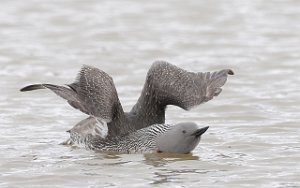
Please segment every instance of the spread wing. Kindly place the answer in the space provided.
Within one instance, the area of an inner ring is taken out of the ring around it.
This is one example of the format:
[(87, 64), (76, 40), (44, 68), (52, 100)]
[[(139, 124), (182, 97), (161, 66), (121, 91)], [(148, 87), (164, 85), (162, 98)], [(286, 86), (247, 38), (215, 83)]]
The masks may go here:
[[(221, 93), (222, 89), (220, 88), (225, 84), (228, 75), (233, 75), (233, 71), (229, 69), (213, 72), (204, 72), (206, 73), (198, 72), (190, 72), (163, 61), (158, 61), (152, 65), (148, 72), (145, 84), (141, 95), (137, 103), (131, 111), (131, 114), (135, 114), (139, 117), (144, 115), (144, 121), (152, 124), (157, 123), (164, 123), (165, 110), (167, 105), (173, 105), (178, 106), (186, 110), (188, 110), (194, 107), (210, 100)], [(144, 124), (140, 124), (137, 128), (142, 128), (150, 125)]]
[(120, 126), (120, 118), (124, 118), (124, 113), (117, 94), (112, 78), (107, 74), (105, 72), (94, 67), (84, 65), (81, 70), (75, 82), (71, 84), (67, 85), (69, 87), (55, 85), (51, 84), (40, 84), (30, 85), (25, 87), (20, 90), (23, 91), (28, 91), (32, 90), (48, 88), (59, 96), (67, 100), (68, 103), (75, 108), (91, 116), (93, 116), (105, 121), (108, 125), (108, 134), (113, 135), (121, 134), (127, 131), (125, 127)]

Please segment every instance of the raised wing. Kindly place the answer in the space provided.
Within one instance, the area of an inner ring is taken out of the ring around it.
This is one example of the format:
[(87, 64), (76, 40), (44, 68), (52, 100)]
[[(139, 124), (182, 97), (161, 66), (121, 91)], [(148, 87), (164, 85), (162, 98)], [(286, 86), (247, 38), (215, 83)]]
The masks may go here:
[(87, 114), (101, 119), (108, 123), (108, 133), (111, 137), (119, 134), (123, 134), (128, 131), (126, 126), (121, 126), (122, 118), (126, 119), (121, 105), (112, 79), (109, 75), (102, 71), (94, 67), (84, 65), (81, 70), (75, 82), (68, 85), (69, 87), (53, 85), (51, 84), (40, 84), (30, 85), (25, 87), (20, 90), (23, 91), (27, 91), (46, 88), (50, 89), (52, 91), (61, 97), (67, 100), (70, 105), (77, 109), (78, 109)]
[(35, 90), (40, 89), (49, 89), (59, 96), (66, 100), (71, 106), (87, 114), (89, 114), (84, 104), (81, 102), (79, 97), (77, 93), (73, 90), (69, 88), (62, 86), (50, 84), (32, 84), (34, 85), (29, 85), (25, 87), (20, 90), (22, 92)]
[(221, 87), (225, 84), (228, 75), (234, 75), (233, 71), (229, 69), (213, 72), (206, 72), (204, 73), (200, 72), (196, 73), (187, 71), (166, 62), (158, 61), (153, 64), (148, 72), (145, 84), (141, 95), (137, 103), (131, 111), (131, 114), (135, 114), (139, 117), (143, 117), (144, 121), (149, 123), (140, 124), (136, 129), (142, 128), (150, 124), (159, 123), (164, 123), (165, 111), (167, 105), (173, 105), (178, 106), (186, 110), (188, 110), (202, 103), (209, 101), (215, 96), (219, 95), (222, 91)]
[(116, 110), (123, 112), (112, 78), (107, 74), (105, 72), (93, 67), (84, 65), (81, 70), (77, 79), (74, 83), (70, 84), (69, 87), (73, 89), (77, 93), (80, 100), (85, 106), (86, 110), (90, 113), (88, 114), (91, 115), (102, 118), (108, 122), (112, 121), (114, 114)]

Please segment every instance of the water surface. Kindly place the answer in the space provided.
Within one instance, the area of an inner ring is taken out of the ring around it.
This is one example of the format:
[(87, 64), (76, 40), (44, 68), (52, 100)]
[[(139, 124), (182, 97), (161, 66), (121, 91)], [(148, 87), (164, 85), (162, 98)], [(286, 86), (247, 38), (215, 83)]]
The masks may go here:
[[(299, 93), (300, 89), (300, 14), (299, 10), (300, 2), (295, 0), (273, 1), (256, 0), (248, 1), (232, 0), (193, 1), (168, 0), (164, 1), (126, 0), (122, 1), (70, 0), (29, 0), (25, 1), (11, 0), (2, 0), (0, 8), (0, 123), (0, 187), (200, 187), (296, 187), (300, 187), (300, 131), (299, 127), (300, 107)], [(124, 109), (129, 110), (135, 103), (141, 91), (147, 71), (153, 60), (162, 59), (191, 71), (211, 71), (226, 68), (232, 68), (236, 74), (230, 77), (220, 96), (188, 112), (175, 107), (169, 107), (167, 113), (167, 123), (173, 123), (187, 121), (193, 121), (202, 126), (211, 126), (201, 142), (191, 155), (149, 154), (114, 154), (100, 153), (59, 145), (63, 141), (69, 137), (65, 131), (87, 116), (69, 107), (65, 101), (46, 90), (24, 93), (17, 91), (23, 86), (33, 83), (52, 83), (57, 84), (72, 83), (82, 64), (93, 65), (105, 71), (113, 77)]]

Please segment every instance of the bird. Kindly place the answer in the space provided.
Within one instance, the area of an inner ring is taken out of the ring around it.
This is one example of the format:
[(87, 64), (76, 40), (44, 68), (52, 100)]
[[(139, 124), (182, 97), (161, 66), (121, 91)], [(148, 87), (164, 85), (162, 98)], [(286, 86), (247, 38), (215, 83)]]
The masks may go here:
[[(166, 152), (187, 153), (192, 151), (198, 145), (201, 136), (209, 127), (199, 128), (195, 123), (189, 122), (178, 123), (172, 126), (165, 123), (165, 113), (168, 105), (172, 105), (177, 106), (185, 110), (189, 110), (218, 96), (222, 91), (221, 87), (226, 83), (228, 75), (234, 75), (232, 69), (225, 69), (213, 72), (189, 72), (170, 63), (165, 61), (155, 61), (148, 71), (142, 92), (136, 103), (129, 112), (124, 112), (117, 93), (112, 77), (103, 71), (95, 67), (87, 65), (83, 65), (74, 83), (63, 86), (51, 84), (34, 84), (23, 87), (20, 91), (30, 91), (40, 89), (49, 89), (59, 96), (66, 100), (73, 107), (90, 116), (81, 121), (68, 131), (71, 137), (63, 144), (74, 145), (82, 145), (89, 149), (103, 151), (109, 151), (130, 153), (151, 152), (149, 151)], [(202, 133), (197, 137), (199, 131)], [(174, 143), (179, 145), (173, 146)], [(193, 140), (188, 138), (196, 138)]]
[[(69, 130), (70, 135), (70, 139), (65, 142), (75, 143), (76, 146), (80, 146), (84, 147), (89, 150), (112, 152), (123, 153), (151, 153), (155, 152), (162, 153), (160, 152), (173, 153), (189, 153), (199, 144), (201, 137), (207, 130), (210, 127), (208, 126), (201, 128), (193, 122), (184, 122), (173, 125), (169, 124), (156, 124), (143, 128), (124, 136), (118, 136), (111, 138), (106, 138), (100, 139), (96, 132), (103, 130), (101, 126), (105, 126), (104, 122), (99, 121), (94, 124), (88, 124), (89, 129), (86, 128), (86, 124), (79, 123)], [(69, 143), (65, 143), (63, 144), (69, 145)]]

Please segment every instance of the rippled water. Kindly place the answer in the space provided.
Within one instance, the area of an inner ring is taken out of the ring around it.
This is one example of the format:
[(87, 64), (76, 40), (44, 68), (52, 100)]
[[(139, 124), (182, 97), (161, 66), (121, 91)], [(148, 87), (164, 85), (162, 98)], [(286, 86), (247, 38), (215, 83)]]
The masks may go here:
[[(0, 13), (0, 86), (0, 187), (187, 187), (258, 187), (300, 187), (300, 131), (299, 127), (300, 107), (299, 93), (300, 83), (300, 0), (274, 0), (270, 1), (258, 0), (245, 1), (235, 0), (190, 1), (170, 0), (163, 1), (127, 0), (119, 1), (97, 0), (1, 0)], [(66, 102), (59, 98), (49, 91), (41, 91), (21, 93), (17, 90), (30, 83), (54, 83), (58, 84), (71, 83), (75, 77), (82, 64), (94, 65), (109, 73), (114, 78), (121, 101), (125, 109), (129, 110), (136, 101), (140, 93), (146, 73), (152, 62), (157, 59), (164, 59), (190, 71), (211, 71), (231, 67), (237, 75), (230, 77), (221, 95), (213, 100), (188, 112), (175, 107), (169, 107), (167, 113), (167, 122), (172, 123), (189, 121), (211, 126), (192, 155), (146, 154), (117, 155), (94, 152), (58, 145), (69, 136), (65, 131), (86, 116), (68, 106)]]

